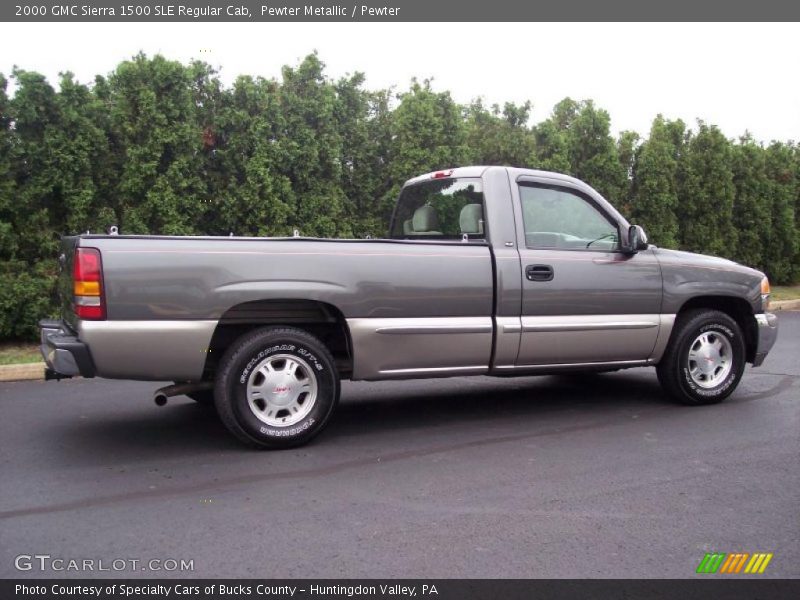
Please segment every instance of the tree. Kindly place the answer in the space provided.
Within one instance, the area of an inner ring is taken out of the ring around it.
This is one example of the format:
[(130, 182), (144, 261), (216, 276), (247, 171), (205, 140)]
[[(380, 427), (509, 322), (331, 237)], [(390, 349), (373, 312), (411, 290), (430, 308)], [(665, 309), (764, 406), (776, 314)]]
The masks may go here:
[(344, 204), (345, 220), (351, 224), (352, 232), (358, 238), (366, 235), (379, 236), (386, 234), (387, 224), (381, 217), (381, 201), (392, 185), (388, 171), (391, 143), (391, 125), (390, 94), (389, 90), (367, 91), (363, 89), (364, 75), (357, 73), (352, 76), (341, 78), (335, 85), (337, 100), (335, 115), (342, 142), (341, 188), (346, 200)]
[(610, 133), (610, 117), (607, 111), (597, 108), (591, 100), (585, 100), (579, 104), (577, 113), (573, 116), (568, 129), (569, 153), (572, 172), (575, 176), (589, 183), (611, 202), (624, 200), (627, 187), (627, 171), (620, 160), (615, 142)]
[(732, 159), (733, 179), (736, 191), (733, 212), (733, 223), (737, 233), (737, 244), (734, 252), (728, 255), (741, 263), (761, 269), (766, 269), (765, 242), (770, 237), (772, 226), (771, 186), (766, 169), (766, 153), (763, 147), (756, 142), (749, 133), (740, 138), (739, 143), (732, 146)]
[(208, 233), (265, 236), (285, 236), (291, 233), (294, 210), (294, 195), (289, 177), (279, 171), (285, 155), (282, 133), (284, 124), (278, 91), (279, 86), (275, 81), (241, 75), (234, 83), (232, 91), (221, 96), (210, 131), (211, 136), (204, 148), (209, 208), (203, 228)]
[(566, 98), (555, 106), (550, 118), (536, 127), (536, 160), (538, 168), (568, 173), (587, 182), (612, 202), (626, 199), (628, 186), (627, 169), (620, 160), (616, 143), (610, 135), (610, 117), (606, 110), (596, 108), (591, 100), (577, 101)]
[(534, 129), (535, 147), (533, 165), (538, 169), (566, 173), (570, 173), (572, 170), (569, 153), (569, 144), (566, 132), (560, 128), (553, 119), (548, 119), (537, 125)]
[(489, 110), (484, 107), (481, 100), (476, 100), (465, 110), (466, 118), (466, 136), (468, 153), (467, 162), (474, 164), (489, 165), (505, 165), (519, 167), (529, 167), (534, 154), (535, 146), (535, 138), (528, 125), (531, 107), (530, 101), (520, 105), (506, 103), (502, 109), (496, 104)]
[(769, 209), (771, 213), (771, 224), (764, 246), (764, 263), (768, 274), (775, 283), (790, 283), (797, 276), (798, 268), (796, 260), (798, 253), (798, 235), (795, 211), (798, 192), (798, 179), (795, 158), (796, 151), (791, 145), (773, 141), (766, 149), (766, 172), (769, 182)]
[(0, 174), (4, 180), (0, 189), (0, 233), (3, 239), (0, 261), (0, 338), (28, 336), (35, 336), (38, 319), (51, 313), (55, 304), (56, 257), (59, 245), (60, 225), (57, 218), (64, 213), (59, 177), (59, 162), (62, 157), (55, 154), (52, 140), (61, 128), (60, 114), (55, 91), (41, 74), (15, 69), (12, 75), (17, 81), (17, 90), (12, 101), (7, 101), (4, 78), (0, 98), (2, 109), (2, 138), (0, 142), (0, 155), (5, 159)]
[(0, 261), (6, 260), (15, 254), (17, 241), (11, 217), (15, 186), (15, 178), (12, 166), (12, 145), (13, 141), (11, 128), (12, 120), (7, 92), (7, 79), (0, 72)]
[(295, 204), (294, 225), (305, 235), (330, 236), (352, 236), (352, 229), (343, 217), (346, 200), (340, 186), (342, 170), (342, 139), (338, 130), (335, 116), (337, 100), (333, 84), (324, 77), (324, 65), (315, 53), (306, 57), (295, 70), (285, 65), (282, 72), (283, 81), (278, 91), (283, 121), (280, 136), (285, 162), (279, 166), (280, 171), (291, 180), (293, 193), (303, 199)]
[(16, 192), (9, 208), (11, 222), (15, 231), (25, 233), (17, 236), (14, 251), (9, 258), (24, 261), (32, 267), (41, 256), (55, 257), (59, 246), (59, 237), (62, 227), (58, 224), (57, 217), (64, 214), (61, 192), (59, 185), (61, 157), (53, 154), (53, 139), (62, 128), (61, 117), (56, 92), (41, 74), (15, 69), (13, 75), (18, 87), (10, 106), (14, 135), (10, 159), (14, 170)]
[(448, 92), (433, 92), (430, 79), (421, 84), (414, 79), (409, 91), (398, 96), (400, 102), (393, 114), (391, 127), (393, 143), (391, 148), (389, 172), (393, 184), (382, 205), (384, 214), (387, 218), (400, 187), (407, 178), (429, 171), (464, 165), (468, 154), (466, 143), (466, 132), (460, 109)]
[(652, 124), (649, 137), (641, 146), (636, 157), (632, 195), (631, 216), (634, 221), (644, 226), (652, 242), (663, 247), (678, 248), (678, 201), (677, 180), (678, 162), (682, 156), (683, 148), (684, 125), (682, 121), (669, 122), (659, 114)]
[(633, 191), (634, 175), (634, 167), (640, 146), (640, 138), (639, 134), (633, 131), (621, 131), (617, 140), (617, 153), (619, 157), (621, 169), (625, 173), (622, 195), (617, 201), (617, 207), (619, 211), (625, 215), (631, 215), (631, 204)]
[(681, 246), (687, 250), (721, 256), (732, 256), (737, 246), (737, 233), (733, 225), (733, 213), (735, 190), (733, 181), (731, 144), (717, 127), (698, 120), (698, 133), (690, 135), (679, 164), (678, 185), (680, 240)]
[(56, 311), (55, 278), (60, 236), (119, 225), (123, 233), (285, 236), (296, 228), (306, 235), (358, 237), (384, 234), (400, 187), (406, 179), (427, 171), (477, 163), (525, 166), (571, 174), (586, 181), (646, 228), (656, 244), (722, 255), (765, 270), (776, 284), (800, 280), (800, 146), (776, 141), (765, 147), (748, 135), (731, 142), (714, 126), (699, 122), (697, 133), (688, 132), (683, 122), (656, 117), (647, 140), (630, 131), (610, 136), (610, 115), (590, 100), (563, 99), (541, 123), (530, 125), (531, 102), (484, 105), (480, 99), (462, 107), (445, 91), (434, 91), (430, 80), (413, 81), (405, 93), (366, 89), (360, 72), (331, 80), (316, 53), (283, 70), (278, 80), (240, 75), (230, 87), (222, 84), (215, 70), (203, 62), (182, 63), (139, 54), (87, 86), (65, 72), (55, 90), (41, 74), (16, 68), (12, 73), (16, 91), (9, 99), (7, 79), (0, 74), (0, 338), (35, 335), (36, 319)]
[(151, 59), (140, 53), (131, 60), (121, 63), (106, 82), (101, 82), (102, 95), (109, 118), (110, 149), (114, 158), (113, 168), (117, 176), (109, 197), (122, 232), (178, 235), (195, 233), (197, 224), (205, 208), (203, 201), (204, 186), (200, 173), (203, 130), (198, 124), (191, 84), (191, 71), (179, 63), (157, 55)]

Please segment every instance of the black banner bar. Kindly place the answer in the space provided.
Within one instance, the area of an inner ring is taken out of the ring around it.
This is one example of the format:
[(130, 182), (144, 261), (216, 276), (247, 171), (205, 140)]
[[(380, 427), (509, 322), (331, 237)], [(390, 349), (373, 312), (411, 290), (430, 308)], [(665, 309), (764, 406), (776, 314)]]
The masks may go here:
[(800, 3), (783, 0), (763, 0), (756, 2), (745, 0), (669, 0), (568, 0), (564, 2), (520, 0), (433, 0), (316, 0), (243, 0), (226, 2), (215, 0), (186, 0), (182, 2), (143, 0), (96, 0), (75, 2), (46, 0), (18, 0), (0, 3), (0, 21), (19, 22), (289, 22), (500, 22), (565, 21), (696, 21), (715, 22), (756, 21), (763, 22), (800, 20)]
[(793, 600), (800, 597), (800, 580), (781, 580), (757, 579), (740, 577), (681, 580), (424, 580), (214, 580), (113, 580), (109, 579), (83, 580), (0, 580), (0, 597), (4, 600), (18, 599), (45, 600), (86, 600), (127, 598), (157, 600), (169, 599), (186, 600), (216, 599), (239, 600), (310, 600), (333, 600), (357, 598), (361, 600), (403, 600), (412, 598), (438, 600), (550, 599), (567, 600), (661, 599), (698, 600), (750, 599)]

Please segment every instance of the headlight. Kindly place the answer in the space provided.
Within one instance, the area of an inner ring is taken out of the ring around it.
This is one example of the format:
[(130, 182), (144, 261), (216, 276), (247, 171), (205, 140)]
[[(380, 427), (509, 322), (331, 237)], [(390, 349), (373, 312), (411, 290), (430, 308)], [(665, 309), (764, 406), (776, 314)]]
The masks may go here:
[(761, 291), (762, 307), (765, 312), (769, 309), (769, 303), (771, 291), (770, 284), (768, 279), (765, 275), (761, 281)]

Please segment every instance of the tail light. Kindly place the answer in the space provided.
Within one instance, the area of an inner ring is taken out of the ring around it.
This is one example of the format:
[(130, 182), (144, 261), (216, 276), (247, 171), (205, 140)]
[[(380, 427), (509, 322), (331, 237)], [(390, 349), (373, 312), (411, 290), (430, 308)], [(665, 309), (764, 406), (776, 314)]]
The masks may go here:
[(106, 311), (103, 286), (101, 252), (95, 248), (78, 247), (76, 251), (73, 263), (73, 300), (74, 312), (78, 318), (88, 320), (106, 320)]

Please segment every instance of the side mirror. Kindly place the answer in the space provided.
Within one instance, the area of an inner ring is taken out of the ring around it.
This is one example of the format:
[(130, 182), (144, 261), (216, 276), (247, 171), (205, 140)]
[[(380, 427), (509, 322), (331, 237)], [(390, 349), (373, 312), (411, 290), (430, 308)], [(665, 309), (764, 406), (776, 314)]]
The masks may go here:
[(638, 225), (631, 225), (628, 231), (628, 238), (627, 251), (634, 253), (648, 248), (648, 239), (646, 234), (642, 227)]

